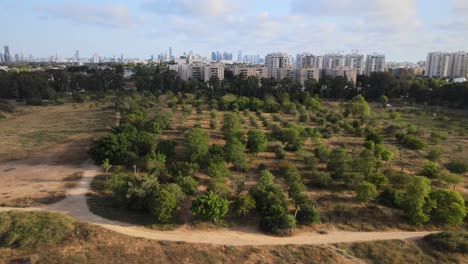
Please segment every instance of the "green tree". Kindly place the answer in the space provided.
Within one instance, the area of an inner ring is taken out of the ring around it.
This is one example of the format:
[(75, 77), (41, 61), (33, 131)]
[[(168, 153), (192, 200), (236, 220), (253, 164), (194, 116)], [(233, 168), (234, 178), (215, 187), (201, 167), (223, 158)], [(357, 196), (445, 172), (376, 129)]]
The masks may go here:
[(239, 194), (235, 199), (232, 206), (232, 211), (234, 216), (239, 217), (244, 217), (248, 215), (255, 207), (255, 202), (253, 198), (248, 194)]
[(467, 210), (465, 206), (465, 202), (462, 196), (458, 192), (447, 190), (439, 190), (431, 192), (430, 197), (435, 203), (435, 207), (430, 214), (437, 220), (445, 224), (451, 224), (455, 225), (463, 223), (463, 221), (467, 214)]
[(405, 213), (405, 214), (412, 223), (420, 226), (429, 221), (429, 214), (432, 208), (433, 208), (433, 204), (429, 200), (429, 195), (431, 191), (430, 180), (424, 177), (420, 176), (415, 176), (411, 184), (407, 187), (406, 191), (403, 196), (402, 201), (402, 207)]
[(251, 153), (256, 154), (265, 151), (266, 147), (267, 139), (265, 135), (262, 131), (258, 130), (251, 130), (248, 132), (247, 139), (248, 137), (247, 143), (247, 147)]
[(210, 139), (208, 134), (203, 130), (199, 128), (192, 128), (185, 136), (185, 145), (187, 153), (189, 160), (199, 163), (203, 163), (209, 150), (210, 144)]
[(221, 130), (226, 140), (230, 140), (235, 138), (239, 141), (243, 141), (244, 134), (241, 122), (238, 114), (233, 112), (229, 112), (224, 115), (223, 122), (223, 124), (221, 128)]
[(304, 145), (304, 140), (301, 135), (298, 129), (293, 127), (289, 127), (291, 128), (284, 129), (283, 132), (282, 140), (287, 143), (286, 148), (287, 149), (293, 151), (301, 150)]
[(174, 194), (164, 189), (162, 189), (157, 191), (154, 197), (150, 201), (149, 209), (151, 213), (155, 219), (157, 223), (164, 224), (170, 223), (170, 221), (174, 218), (176, 210), (177, 210), (178, 204), (177, 200)]
[(433, 162), (429, 161), (424, 164), (422, 168), (419, 172), (418, 174), (422, 176), (429, 177), (427, 178), (433, 179), (438, 178), (439, 174), (441, 173), (441, 169), (438, 165)]
[(387, 149), (386, 149), (382, 152), (381, 159), (386, 162), (387, 162), (393, 159), (394, 155), (395, 154), (391, 151)]
[(333, 149), (328, 158), (327, 165), (327, 169), (330, 171), (331, 175), (334, 179), (341, 179), (347, 171), (349, 166), (349, 156), (345, 149), (341, 148), (337, 148)]
[(356, 189), (356, 193), (358, 201), (364, 202), (368, 202), (374, 200), (378, 195), (379, 194), (375, 185), (369, 182), (365, 181), (357, 185)]
[(370, 108), (364, 97), (361, 95), (356, 95), (352, 100), (351, 108), (351, 112), (354, 117), (358, 117), (365, 118), (370, 117)]
[(438, 178), (441, 180), (446, 182), (447, 183), (452, 185), (453, 190), (455, 190), (457, 184), (462, 183), (464, 178), (463, 176), (459, 174), (455, 174), (446, 172), (443, 172), (439, 174)]
[(220, 197), (212, 191), (208, 191), (207, 193), (193, 200), (191, 209), (195, 216), (199, 217), (204, 220), (217, 222), (225, 216), (228, 211), (228, 204), (229, 204), (228, 200)]
[(207, 175), (214, 179), (223, 179), (231, 174), (230, 173), (230, 172), (224, 161), (225, 160), (211, 160), (209, 164), (207, 170)]
[(389, 101), (387, 96), (383, 95), (379, 97), (379, 101), (382, 105), (384, 108), (385, 108), (388, 102)]
[(237, 169), (241, 171), (245, 169), (247, 165), (246, 166), (245, 147), (237, 138), (233, 138), (230, 140), (228, 140), (224, 148), (227, 162), (232, 162)]

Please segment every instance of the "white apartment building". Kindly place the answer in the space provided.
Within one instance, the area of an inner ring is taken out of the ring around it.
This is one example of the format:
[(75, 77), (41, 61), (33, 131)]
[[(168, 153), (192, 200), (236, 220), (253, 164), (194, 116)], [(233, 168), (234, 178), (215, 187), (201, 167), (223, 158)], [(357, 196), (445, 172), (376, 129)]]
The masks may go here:
[(430, 78), (434, 77), (439, 78), (449, 77), (451, 75), (450, 71), (452, 67), (450, 65), (451, 57), (453, 56), (449, 53), (447, 52), (443, 52), (437, 51), (439, 52), (432, 52), (428, 53), (426, 62), (425, 75), (425, 76)]
[(358, 75), (363, 75), (365, 71), (365, 62), (364, 55), (356, 53), (352, 53), (354, 54), (349, 54), (345, 56), (345, 65), (348, 69), (355, 70), (357, 71)]
[(323, 68), (328, 69), (336, 69), (341, 68), (345, 66), (345, 58), (343, 55), (339, 54), (327, 54), (325, 55), (324, 56), (324, 63)]
[(315, 67), (321, 69), (325, 68), (324, 67), (324, 56), (316, 56), (315, 61)]
[(266, 66), (268, 70), (268, 76), (269, 78), (274, 77), (272, 78), (277, 78), (278, 74), (278, 69), (283, 68), (289, 66), (290, 62), (288, 54), (284, 53), (271, 53), (266, 56), (265, 61)]
[(296, 75), (296, 68), (292, 66), (286, 66), (288, 67), (284, 67), (277, 69), (277, 76), (274, 78), (279, 81), (285, 78), (288, 78), (295, 79)]
[(385, 55), (379, 54), (373, 53), (375, 54), (371, 54), (367, 55), (365, 65), (365, 71), (367, 75), (369, 75), (373, 72), (384, 72), (386, 63), (385, 62)]
[(357, 70), (353, 69), (353, 70), (343, 67), (339, 69), (327, 69), (323, 70), (323, 74), (327, 76), (336, 77), (340, 76), (342, 77), (346, 77), (348, 81), (353, 82), (355, 85), (357, 81)]
[(211, 63), (207, 65), (204, 65), (204, 76), (202, 80), (207, 81), (209, 81), (212, 77), (216, 77), (220, 80), (223, 80), (224, 78), (224, 64), (220, 63)]
[(297, 68), (315, 68), (315, 64), (316, 56), (315, 56), (310, 53), (301, 53), (303, 54), (298, 54), (296, 58), (296, 64)]
[(268, 76), (267, 71), (267, 67), (260, 65), (255, 65), (239, 64), (237, 65), (233, 65), (227, 66), (228, 70), (232, 71), (235, 76), (238, 76), (242, 74), (245, 78), (252, 76), (254, 76), (260, 79), (263, 78), (267, 78)]
[(296, 69), (296, 81), (298, 81), (303, 87), (305, 83), (305, 82), (312, 79), (319, 81), (320, 71), (320, 69), (316, 68), (300, 68)]
[(451, 54), (449, 65), (449, 70), (450, 76), (451, 78), (468, 77), (468, 53), (467, 53), (463, 51), (459, 51)]

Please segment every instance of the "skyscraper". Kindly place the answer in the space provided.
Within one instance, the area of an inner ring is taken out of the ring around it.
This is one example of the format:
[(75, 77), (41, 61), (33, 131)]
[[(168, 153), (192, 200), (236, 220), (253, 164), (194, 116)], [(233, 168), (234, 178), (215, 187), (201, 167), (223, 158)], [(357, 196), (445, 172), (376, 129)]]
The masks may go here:
[(79, 50), (76, 50), (74, 57), (77, 63), (78, 62), (80, 61)]
[(452, 78), (467, 77), (468, 69), (468, 53), (467, 53), (463, 51), (459, 51), (459, 52), (452, 53), (451, 56), (449, 64), (449, 69), (451, 79)]
[(289, 58), (288, 54), (284, 53), (271, 53), (266, 56), (265, 60), (266, 66), (268, 70), (268, 77), (271, 78), (277, 78), (278, 70), (279, 68), (283, 68), (287, 66), (289, 66)]
[(169, 59), (172, 60), (173, 58), (172, 47), (169, 47)]
[(7, 44), (5, 47), (4, 45), (4, 62), (11, 62), (11, 58), (10, 54), (9, 47)]
[(240, 49), (238, 53), (237, 60), (238, 62), (242, 62), (243, 57), (242, 56), (242, 52)]
[(332, 53), (333, 54), (328, 54), (324, 55), (324, 68), (327, 69), (338, 69), (342, 68), (345, 64), (345, 58), (344, 56), (340, 54)]

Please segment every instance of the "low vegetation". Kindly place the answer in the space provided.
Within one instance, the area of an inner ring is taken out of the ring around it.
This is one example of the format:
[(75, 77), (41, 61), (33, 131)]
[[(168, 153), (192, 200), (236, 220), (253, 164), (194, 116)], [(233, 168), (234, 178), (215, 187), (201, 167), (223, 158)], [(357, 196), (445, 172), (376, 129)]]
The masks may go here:
[(74, 219), (68, 216), (58, 213), (36, 211), (30, 212), (9, 211), (0, 213), (0, 247), (6, 247), (24, 249), (34, 249), (43, 248), (47, 246), (52, 246), (60, 242), (69, 236), (74, 231)]

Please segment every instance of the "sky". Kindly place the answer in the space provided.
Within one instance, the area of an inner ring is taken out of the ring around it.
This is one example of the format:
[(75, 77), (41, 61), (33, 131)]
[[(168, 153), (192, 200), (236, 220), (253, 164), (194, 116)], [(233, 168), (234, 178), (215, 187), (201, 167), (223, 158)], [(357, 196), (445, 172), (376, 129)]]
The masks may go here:
[(44, 57), (57, 54), (62, 57), (72, 57), (77, 49), (82, 57), (89, 57), (94, 53), (104, 56), (120, 56), (145, 59), (167, 51), (171, 46), (176, 56), (190, 51), (209, 57), (212, 51), (231, 51), (236, 59), (239, 50), (246, 54), (263, 56), (271, 52), (286, 52), (292, 55), (304, 52), (310, 52), (317, 55), (334, 52), (348, 53), (355, 50), (365, 54), (377, 52), (387, 55), (387, 61), (417, 61), (425, 59), (428, 52), (437, 50), (450, 51), (468, 50), (468, 0), (113, 0), (95, 1), (87, 0), (74, 1), (68, 0), (0, 0), (0, 45), (10, 45), (10, 53), (32, 54), (36, 57)]

